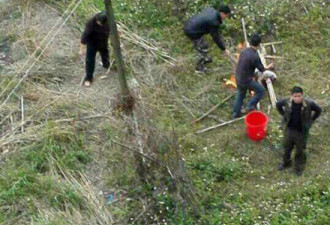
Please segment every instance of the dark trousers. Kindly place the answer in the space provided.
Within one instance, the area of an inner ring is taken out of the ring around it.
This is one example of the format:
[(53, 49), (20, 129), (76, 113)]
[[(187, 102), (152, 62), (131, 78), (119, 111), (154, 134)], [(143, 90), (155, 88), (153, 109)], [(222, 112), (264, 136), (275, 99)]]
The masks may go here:
[(97, 47), (92, 45), (87, 44), (86, 63), (86, 75), (85, 80), (89, 81), (93, 81), (93, 73), (94, 75), (96, 56), (97, 52), (99, 52), (101, 56), (102, 60), (103, 67), (108, 68), (110, 65), (109, 58), (109, 54), (108, 47), (106, 46), (102, 48)]
[(288, 129), (285, 131), (284, 142), (284, 144), (283, 165), (286, 167), (290, 166), (292, 164), (291, 157), (292, 152), (295, 146), (296, 148), (296, 152), (294, 157), (295, 167), (296, 170), (303, 170), (306, 162), (306, 149), (308, 136), (308, 132), (304, 133), (305, 132), (301, 132), (294, 130)]
[(212, 59), (208, 57), (207, 58), (208, 51), (209, 53), (209, 48), (208, 44), (203, 36), (198, 36), (190, 34), (188, 30), (187, 32), (187, 29), (184, 29), (184, 31), (187, 37), (193, 42), (195, 51), (196, 51), (196, 67), (195, 69), (199, 71), (204, 70), (206, 64), (212, 61)]
[(249, 101), (246, 108), (249, 110), (251, 110), (255, 108), (258, 103), (262, 98), (265, 92), (265, 88), (258, 82), (254, 81), (250, 82), (250, 83), (242, 85), (239, 84), (238, 83), (236, 100), (233, 112), (235, 117), (239, 117), (241, 114), (241, 110), (243, 103), (244, 99), (245, 99), (247, 91), (250, 89), (254, 90), (255, 94), (253, 98)]

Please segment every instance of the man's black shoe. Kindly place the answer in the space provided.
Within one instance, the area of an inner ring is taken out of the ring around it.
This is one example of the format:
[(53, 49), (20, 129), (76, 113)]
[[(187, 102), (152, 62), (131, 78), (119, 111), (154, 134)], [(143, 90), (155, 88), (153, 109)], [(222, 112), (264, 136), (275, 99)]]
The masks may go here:
[(241, 110), (241, 114), (245, 115), (249, 113), (250, 113), (250, 112), (255, 110), (255, 108), (247, 109), (249, 108), (244, 108)]
[(234, 112), (232, 116), (234, 120), (235, 119), (236, 119), (241, 117), (242, 116), (235, 113)]
[(286, 164), (280, 163), (278, 165), (278, 170), (281, 171), (285, 170), (286, 169), (291, 167), (292, 165), (291, 161), (290, 163)]
[(303, 174), (303, 170), (296, 170), (295, 172), (297, 176), (301, 176)]
[(205, 59), (205, 64), (207, 64), (213, 62), (213, 61), (212, 57), (208, 57), (206, 58)]
[(208, 71), (207, 70), (204, 66), (203, 68), (197, 68), (195, 69), (195, 73), (204, 74)]

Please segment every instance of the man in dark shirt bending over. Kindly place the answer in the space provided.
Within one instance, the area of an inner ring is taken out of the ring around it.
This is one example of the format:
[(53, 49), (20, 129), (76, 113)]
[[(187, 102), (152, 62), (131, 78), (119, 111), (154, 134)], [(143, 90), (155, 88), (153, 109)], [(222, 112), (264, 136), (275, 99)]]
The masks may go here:
[(258, 69), (262, 73), (269, 69), (273, 68), (273, 64), (268, 65), (266, 68), (263, 65), (257, 51), (259, 46), (261, 42), (261, 34), (253, 34), (250, 39), (251, 47), (245, 49), (241, 51), (236, 70), (235, 75), (237, 86), (237, 95), (235, 104), (233, 112), (233, 117), (237, 118), (241, 116), (241, 110), (243, 103), (245, 97), (248, 89), (254, 89), (255, 95), (248, 103), (246, 108), (243, 112), (248, 112), (254, 110), (257, 104), (263, 96), (265, 91), (264, 87), (258, 82), (254, 81), (255, 70)]
[(208, 7), (204, 9), (198, 14), (189, 19), (184, 25), (184, 31), (186, 35), (193, 41), (194, 47), (198, 54), (198, 59), (196, 67), (196, 72), (200, 72), (204, 73), (206, 70), (205, 65), (213, 60), (209, 57), (207, 57), (208, 49), (208, 44), (205, 40), (203, 36), (209, 34), (212, 36), (213, 40), (224, 53), (225, 55), (229, 56), (229, 51), (225, 47), (224, 43), (221, 38), (219, 34), (219, 29), (221, 24), (223, 20), (229, 17), (231, 11), (229, 7), (225, 5), (221, 5), (218, 11), (212, 7)]
[(279, 113), (283, 116), (285, 125), (284, 146), (285, 153), (283, 155), (283, 163), (280, 163), (278, 169), (283, 170), (292, 166), (291, 155), (292, 150), (296, 145), (296, 152), (294, 160), (295, 162), (295, 170), (297, 175), (302, 175), (305, 163), (306, 163), (306, 149), (309, 130), (314, 122), (320, 115), (322, 110), (314, 101), (304, 98), (302, 88), (298, 87), (293, 87), (292, 94), (291, 98), (288, 98), (278, 101), (276, 106)]
[[(102, 12), (97, 14), (89, 20), (86, 24), (85, 29), (82, 35), (81, 41), (81, 45), (79, 55), (86, 55), (86, 75), (83, 82), (84, 86), (89, 87), (93, 81), (93, 75), (95, 67), (95, 60), (97, 52), (99, 52), (101, 56), (102, 60), (102, 64), (104, 68), (109, 68), (110, 64), (109, 62), (108, 39), (110, 34), (110, 30), (105, 12)], [(86, 52), (86, 47), (87, 49), (87, 55)]]

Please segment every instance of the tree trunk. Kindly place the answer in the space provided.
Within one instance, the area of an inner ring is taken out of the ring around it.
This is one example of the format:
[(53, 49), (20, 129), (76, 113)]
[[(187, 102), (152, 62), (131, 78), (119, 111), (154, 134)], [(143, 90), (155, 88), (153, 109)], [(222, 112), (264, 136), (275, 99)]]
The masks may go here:
[(118, 72), (118, 78), (120, 83), (121, 93), (122, 109), (126, 111), (131, 112), (133, 108), (134, 104), (134, 100), (131, 94), (127, 83), (126, 76), (126, 72), (123, 58), (120, 46), (120, 41), (116, 23), (115, 20), (114, 11), (113, 9), (111, 0), (104, 0), (105, 7), (109, 25), (110, 29), (110, 36), (111, 44), (114, 50), (115, 58), (117, 66)]

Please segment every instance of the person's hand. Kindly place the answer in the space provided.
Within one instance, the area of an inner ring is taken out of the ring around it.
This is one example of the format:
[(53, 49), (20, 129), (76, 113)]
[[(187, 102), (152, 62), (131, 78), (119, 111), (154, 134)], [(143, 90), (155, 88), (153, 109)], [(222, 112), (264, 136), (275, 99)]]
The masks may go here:
[(272, 63), (268, 65), (267, 68), (268, 69), (273, 69), (274, 67), (274, 63)]
[(223, 55), (228, 56), (230, 56), (230, 51), (226, 49), (226, 50), (223, 51)]
[(81, 57), (86, 55), (86, 46), (85, 45), (81, 45), (80, 47), (79, 54)]

